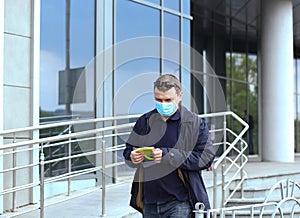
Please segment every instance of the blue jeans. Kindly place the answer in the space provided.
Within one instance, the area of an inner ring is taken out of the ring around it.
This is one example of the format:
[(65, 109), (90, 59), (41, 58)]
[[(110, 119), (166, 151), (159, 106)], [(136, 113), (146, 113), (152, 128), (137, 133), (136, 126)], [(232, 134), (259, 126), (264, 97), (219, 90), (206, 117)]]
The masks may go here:
[(144, 211), (143, 218), (191, 218), (192, 216), (192, 209), (188, 201), (183, 202), (176, 200), (175, 200), (168, 202), (164, 203), (150, 204), (145, 204), (144, 207)]

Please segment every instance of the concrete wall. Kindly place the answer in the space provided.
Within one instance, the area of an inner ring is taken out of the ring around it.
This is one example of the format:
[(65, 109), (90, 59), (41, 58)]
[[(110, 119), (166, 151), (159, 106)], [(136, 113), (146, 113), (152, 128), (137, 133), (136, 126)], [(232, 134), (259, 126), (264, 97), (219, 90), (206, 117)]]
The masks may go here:
[[(39, 52), (39, 38), (40, 4), (39, 0), (3, 0), (0, 5), (4, 20), (3, 28), (0, 27), (1, 32), (0, 43), (3, 39), (3, 47), (0, 51), (3, 62), (0, 66), (3, 70), (2, 77), (0, 81), (1, 94), (4, 97), (1, 100), (3, 107), (0, 111), (0, 117), (3, 119), (1, 123), (3, 125), (1, 130), (5, 130), (31, 126), (39, 123)], [(37, 199), (34, 195), (33, 189), (17, 192), (15, 204), (13, 203), (12, 194), (5, 195), (3, 201), (0, 207), (0, 212), (31, 203)], [(16, 184), (18, 185), (30, 182), (36, 181), (38, 177), (38, 167), (29, 169), (18, 170), (16, 174)], [(34, 153), (30, 152), (23, 152), (17, 155), (20, 162), (15, 162), (16, 166), (23, 164), (29, 164), (38, 161), (38, 152)], [(12, 187), (13, 183), (13, 178), (12, 173), (5, 173), (0, 186), (6, 188)], [(0, 164), (5, 168), (9, 168), (13, 166), (13, 159), (12, 155), (5, 155), (2, 160), (3, 164)], [(29, 138), (33, 138), (38, 137), (38, 133), (26, 133), (26, 132), (16, 137)], [(6, 139), (1, 140), (2, 143), (12, 143), (12, 139)], [(16, 141), (21, 140), (17, 138)]]

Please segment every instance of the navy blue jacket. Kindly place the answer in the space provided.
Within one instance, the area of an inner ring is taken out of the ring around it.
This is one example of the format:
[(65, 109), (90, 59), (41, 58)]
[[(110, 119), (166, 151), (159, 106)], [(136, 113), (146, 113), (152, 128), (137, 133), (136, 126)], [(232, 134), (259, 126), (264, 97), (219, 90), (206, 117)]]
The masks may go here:
[[(174, 148), (162, 148), (163, 152), (163, 157), (160, 164), (166, 165), (178, 170), (179, 177), (182, 179), (189, 193), (189, 198), (191, 205), (193, 208), (197, 202), (202, 202), (205, 206), (206, 210), (210, 208), (209, 200), (204, 183), (201, 175), (201, 171), (210, 167), (214, 158), (215, 152), (211, 142), (208, 127), (204, 119), (200, 118), (195, 114), (186, 109), (186, 108), (182, 106), (180, 107), (181, 117), (180, 123), (178, 128), (179, 134), (178, 140)], [(158, 134), (154, 131), (159, 131), (159, 127), (151, 128), (151, 123), (155, 123), (155, 119), (161, 119), (160, 116), (155, 109), (141, 116), (137, 121), (130, 135), (123, 153), (126, 163), (131, 167), (135, 167), (137, 168), (132, 186), (130, 205), (142, 213), (143, 211), (142, 193), (143, 165), (141, 164), (136, 165), (131, 162), (130, 154), (134, 147), (142, 147), (152, 143), (151, 140), (153, 134)]]

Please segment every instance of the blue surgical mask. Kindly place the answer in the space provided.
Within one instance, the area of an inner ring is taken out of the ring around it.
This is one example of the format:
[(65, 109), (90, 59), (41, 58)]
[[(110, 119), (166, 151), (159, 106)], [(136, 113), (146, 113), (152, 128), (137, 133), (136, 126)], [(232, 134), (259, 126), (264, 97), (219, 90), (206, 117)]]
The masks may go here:
[(163, 103), (156, 101), (155, 100), (155, 105), (157, 110), (162, 116), (166, 116), (167, 117), (172, 115), (175, 111), (175, 103), (171, 102), (167, 103)]

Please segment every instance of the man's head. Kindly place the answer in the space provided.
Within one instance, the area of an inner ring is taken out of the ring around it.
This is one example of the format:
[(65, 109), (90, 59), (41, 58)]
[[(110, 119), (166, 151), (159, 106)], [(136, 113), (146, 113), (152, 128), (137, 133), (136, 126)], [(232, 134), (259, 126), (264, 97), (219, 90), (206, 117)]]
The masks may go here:
[(165, 117), (168, 117), (174, 114), (178, 108), (180, 103), (182, 99), (182, 90), (180, 81), (173, 75), (169, 74), (167, 74), (160, 76), (154, 83), (154, 96), (155, 100), (156, 108), (161, 115)]

